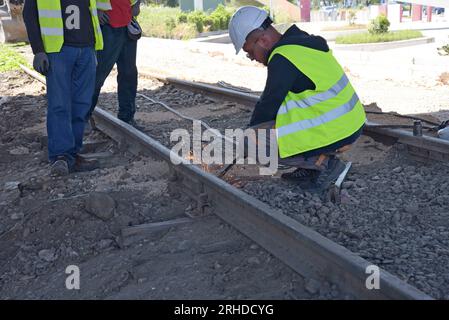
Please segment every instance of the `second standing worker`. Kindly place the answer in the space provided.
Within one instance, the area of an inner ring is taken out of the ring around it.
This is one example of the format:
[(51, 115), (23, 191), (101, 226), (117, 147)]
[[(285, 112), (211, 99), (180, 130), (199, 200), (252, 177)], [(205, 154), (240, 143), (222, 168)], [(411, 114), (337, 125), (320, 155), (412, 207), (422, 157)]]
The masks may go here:
[(97, 0), (98, 16), (100, 21), (104, 42), (104, 46), (103, 50), (97, 53), (98, 64), (96, 70), (96, 74), (95, 87), (88, 119), (89, 119), (97, 103), (101, 89), (105, 81), (115, 64), (117, 64), (118, 76), (117, 74), (119, 108), (117, 117), (123, 121), (136, 127), (134, 116), (136, 110), (135, 103), (137, 88), (138, 75), (136, 63), (137, 40), (131, 38), (128, 34), (128, 26), (131, 22), (140, 12), (140, 0)]
[(34, 55), (33, 66), (37, 71), (46, 76), (48, 107), (47, 112), (48, 155), (51, 166), (51, 175), (66, 175), (73, 171), (83, 171), (96, 169), (97, 164), (90, 161), (85, 161), (79, 154), (82, 147), (85, 118), (89, 111), (95, 78), (95, 50), (102, 50), (103, 42), (98, 18), (95, 0), (26, 0), (23, 13), (28, 36)]

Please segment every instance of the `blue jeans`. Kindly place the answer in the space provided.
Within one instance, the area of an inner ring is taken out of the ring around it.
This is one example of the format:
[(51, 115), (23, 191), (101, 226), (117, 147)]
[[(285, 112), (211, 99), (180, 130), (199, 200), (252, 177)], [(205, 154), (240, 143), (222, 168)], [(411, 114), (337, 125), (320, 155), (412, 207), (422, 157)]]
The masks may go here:
[(76, 156), (82, 147), (85, 119), (89, 111), (92, 96), (94, 88), (96, 60), (94, 47), (77, 47), (63, 46), (60, 52), (48, 54), (50, 66), (46, 79), (48, 104), (47, 117), (48, 149), (49, 161), (54, 162), (58, 156), (66, 156), (70, 168), (74, 165)]
[(97, 52), (98, 63), (96, 73), (95, 87), (89, 117), (92, 113), (97, 103), (101, 88), (112, 69), (115, 63), (117, 65), (118, 77), (117, 75), (119, 109), (117, 117), (125, 122), (129, 122), (133, 120), (136, 109), (135, 102), (137, 87), (138, 75), (136, 63), (137, 41), (129, 39), (127, 32), (127, 27), (114, 28), (107, 24), (101, 26), (104, 42), (104, 46), (103, 50)]

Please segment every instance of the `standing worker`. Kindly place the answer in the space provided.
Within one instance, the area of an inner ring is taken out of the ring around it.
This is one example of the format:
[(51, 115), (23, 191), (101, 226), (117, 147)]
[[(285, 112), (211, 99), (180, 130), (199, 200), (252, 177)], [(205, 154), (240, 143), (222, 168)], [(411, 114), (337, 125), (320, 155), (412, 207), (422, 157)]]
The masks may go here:
[(34, 54), (33, 67), (46, 77), (48, 106), (47, 115), (48, 154), (51, 165), (51, 174), (56, 175), (65, 175), (72, 171), (82, 171), (95, 169), (97, 164), (85, 161), (77, 154), (81, 151), (85, 120), (90, 108), (94, 87), (96, 63), (95, 50), (102, 50), (103, 42), (95, 0), (26, 0), (23, 13), (29, 40)]
[(282, 35), (274, 28), (266, 11), (252, 6), (246, 6), (238, 9), (230, 20), (229, 33), (237, 54), (243, 48), (249, 59), (257, 61), (267, 66), (268, 74), (265, 87), (260, 99), (256, 104), (249, 125), (255, 128), (275, 128), (280, 164), (297, 167), (295, 171), (283, 174), (282, 178), (300, 183), (315, 183), (323, 172), (331, 179), (335, 178), (344, 168), (343, 164), (335, 157), (335, 153), (344, 150), (360, 136), (366, 119), (364, 109), (355, 91), (342, 68), (334, 57), (326, 42), (322, 37), (310, 35), (293, 25)]
[(104, 42), (104, 49), (97, 54), (98, 62), (96, 73), (95, 88), (91, 103), (89, 118), (96, 106), (101, 89), (107, 77), (116, 63), (117, 65), (118, 100), (119, 104), (118, 118), (127, 123), (136, 126), (134, 115), (136, 110), (135, 101), (137, 89), (137, 81), (138, 75), (136, 63), (137, 41), (140, 37), (141, 31), (139, 26), (134, 18), (140, 14), (140, 0), (97, 0), (99, 16)]

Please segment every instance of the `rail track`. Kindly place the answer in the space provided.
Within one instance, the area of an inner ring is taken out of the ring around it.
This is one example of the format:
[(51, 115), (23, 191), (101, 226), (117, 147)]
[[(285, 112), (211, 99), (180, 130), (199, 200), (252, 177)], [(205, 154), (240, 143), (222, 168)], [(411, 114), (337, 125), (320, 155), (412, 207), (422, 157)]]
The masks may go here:
[[(118, 142), (119, 146), (137, 154), (145, 154), (165, 162), (170, 166), (171, 176), (171, 189), (172, 193), (183, 192), (196, 202), (196, 216), (212, 214), (216, 215), (259, 244), (294, 270), (300, 274), (321, 281), (327, 281), (337, 284), (342, 290), (362, 299), (431, 299), (432, 297), (380, 267), (380, 288), (369, 290), (366, 285), (368, 275), (366, 268), (375, 264), (326, 237), (301, 223), (282, 209), (277, 209), (264, 197), (257, 198), (250, 195), (251, 189), (242, 191), (211, 173), (205, 171), (199, 166), (191, 164), (179, 159), (180, 165), (173, 165), (171, 159), (178, 157), (171, 150), (158, 141), (128, 125), (123, 123), (106, 111), (97, 108), (94, 115), (96, 127), (111, 138)], [(436, 160), (446, 163), (449, 158), (449, 143), (429, 136), (416, 137), (407, 130), (386, 128), (369, 122), (365, 133), (381, 141), (402, 146), (401, 150), (418, 157), (423, 161)], [(158, 80), (184, 90), (198, 92), (206, 96), (232, 101), (245, 105), (252, 105), (257, 99), (256, 95), (210, 85), (157, 77)], [(305, 198), (301, 198), (301, 203), (315, 200), (314, 196), (306, 193)], [(35, 73), (25, 70), (35, 77)]]

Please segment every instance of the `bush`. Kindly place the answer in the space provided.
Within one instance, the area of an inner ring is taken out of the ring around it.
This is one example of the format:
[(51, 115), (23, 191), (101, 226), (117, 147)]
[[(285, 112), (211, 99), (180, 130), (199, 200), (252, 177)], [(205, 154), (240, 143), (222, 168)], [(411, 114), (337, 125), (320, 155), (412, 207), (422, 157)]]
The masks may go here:
[(200, 11), (196, 11), (192, 12), (185, 16), (181, 13), (178, 17), (178, 22), (183, 23), (187, 22), (191, 24), (195, 25), (196, 29), (200, 33), (204, 31), (204, 27), (207, 26), (207, 31), (227, 30), (229, 22), (232, 16), (233, 12), (227, 10), (224, 6), (220, 4), (215, 10), (208, 15)]
[(168, 17), (166, 21), (165, 19), (165, 24), (167, 28), (170, 32), (174, 29), (175, 29), (176, 25), (176, 22), (174, 18), (172, 17)]
[(181, 23), (187, 23), (188, 17), (189, 16), (185, 13), (183, 12), (179, 14), (177, 18), (178, 22)]
[(188, 22), (194, 24), (196, 28), (196, 29), (199, 33), (203, 32), (204, 28), (204, 22), (206, 18), (206, 16), (204, 12), (200, 11), (194, 11), (190, 13), (189, 13), (187, 18)]
[(381, 14), (376, 18), (371, 21), (369, 26), (368, 29), (369, 33), (374, 34), (378, 34), (387, 33), (390, 25), (390, 23), (388, 19), (385, 15)]
[(443, 55), (445, 56), (449, 55), (449, 44), (447, 45), (445, 45), (440, 48), (438, 48), (438, 51), (439, 55)]
[(228, 28), (228, 25), (232, 15), (232, 13), (226, 10), (224, 6), (222, 4), (218, 5), (216, 9), (209, 15), (208, 20), (211, 22), (210, 25), (211, 26), (210, 31), (225, 30)]

